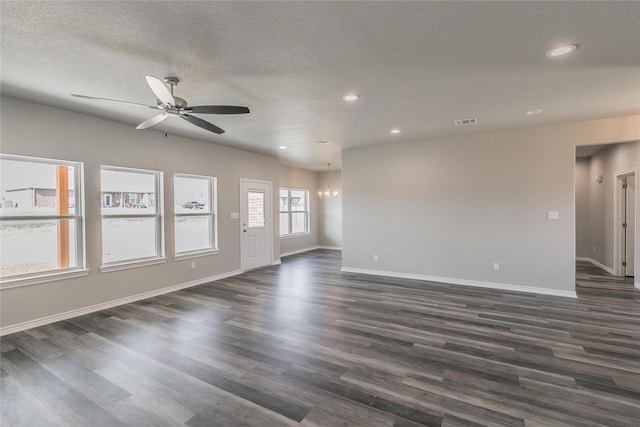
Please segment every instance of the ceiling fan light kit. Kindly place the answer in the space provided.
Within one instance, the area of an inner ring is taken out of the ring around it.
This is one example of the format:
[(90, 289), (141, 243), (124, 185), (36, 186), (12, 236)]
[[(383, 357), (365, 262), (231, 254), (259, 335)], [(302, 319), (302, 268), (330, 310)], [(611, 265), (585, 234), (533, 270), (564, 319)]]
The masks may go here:
[(169, 117), (179, 117), (192, 124), (208, 131), (218, 134), (226, 132), (219, 127), (209, 122), (190, 114), (245, 114), (250, 112), (248, 108), (243, 106), (210, 105), (189, 107), (187, 101), (181, 97), (174, 96), (174, 87), (178, 85), (179, 81), (178, 77), (166, 77), (162, 80), (156, 77), (146, 75), (146, 80), (151, 90), (155, 95), (157, 99), (157, 105), (154, 106), (111, 99), (94, 97), (83, 95), (72, 94), (71, 96), (92, 100), (124, 103), (146, 107), (163, 111), (139, 124), (135, 129), (145, 129), (153, 126), (163, 121)]

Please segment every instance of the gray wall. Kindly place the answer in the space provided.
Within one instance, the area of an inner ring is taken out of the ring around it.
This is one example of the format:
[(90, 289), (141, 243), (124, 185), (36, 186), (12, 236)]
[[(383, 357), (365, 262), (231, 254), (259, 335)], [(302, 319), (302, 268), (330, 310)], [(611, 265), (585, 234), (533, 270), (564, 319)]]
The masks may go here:
[(317, 173), (312, 171), (305, 170), (287, 166), (280, 166), (279, 171), (280, 187), (303, 189), (309, 190), (310, 220), (310, 233), (302, 236), (288, 237), (280, 238), (280, 255), (302, 251), (313, 248), (318, 247), (319, 223), (319, 213), (317, 193), (318, 183)]
[[(437, 277), (453, 281), (471, 281), (506, 285), (517, 288), (526, 287), (570, 293), (575, 289), (575, 242), (574, 190), (575, 146), (609, 142), (634, 141), (640, 138), (639, 116), (626, 117), (440, 138), (420, 142), (382, 145), (344, 150), (342, 163), (343, 207), (343, 268)], [(559, 211), (559, 220), (547, 220), (547, 211)], [(493, 262), (500, 262), (500, 271), (492, 271)], [(373, 254), (379, 255), (379, 262), (372, 261)]]
[[(589, 232), (590, 246), (596, 248), (589, 257), (609, 268), (614, 270), (614, 207), (615, 175), (635, 167), (637, 174), (640, 169), (640, 142), (615, 144), (600, 151), (591, 157), (590, 164), (590, 177), (594, 178), (589, 180), (589, 207), (590, 213)], [(595, 183), (595, 175), (602, 175), (604, 181), (600, 184)], [(636, 224), (640, 223), (637, 219)]]
[(576, 257), (583, 258), (591, 258), (590, 227), (590, 182), (596, 179), (590, 176), (590, 157), (576, 158), (575, 181), (576, 237)]
[[(162, 288), (240, 270), (240, 233), (239, 220), (230, 218), (231, 212), (239, 212), (239, 178), (251, 178), (273, 182), (274, 242), (274, 259), (279, 259), (278, 200), (279, 162), (277, 158), (224, 147), (209, 143), (170, 135), (166, 139), (162, 133), (148, 130), (140, 131), (131, 126), (11, 98), (2, 98), (1, 135), (3, 153), (85, 162), (87, 264), (90, 271), (88, 276), (2, 290), (0, 299), (1, 323), (3, 327), (157, 290)], [(165, 231), (167, 262), (163, 264), (104, 273), (98, 271), (101, 263), (100, 216), (100, 164), (159, 170), (164, 172), (165, 212)], [(174, 172), (212, 175), (218, 177), (219, 253), (193, 260), (173, 261), (172, 176)], [(190, 270), (190, 261), (197, 261), (197, 270)]]
[(341, 171), (333, 171), (327, 172), (319, 173), (318, 181), (319, 185), (318, 189), (326, 189), (328, 183), (331, 187), (331, 189), (339, 192), (339, 197), (333, 200), (319, 200), (320, 217), (321, 219), (319, 226), (319, 245), (323, 247), (332, 248), (342, 248), (342, 201), (344, 196), (342, 192), (341, 179)]

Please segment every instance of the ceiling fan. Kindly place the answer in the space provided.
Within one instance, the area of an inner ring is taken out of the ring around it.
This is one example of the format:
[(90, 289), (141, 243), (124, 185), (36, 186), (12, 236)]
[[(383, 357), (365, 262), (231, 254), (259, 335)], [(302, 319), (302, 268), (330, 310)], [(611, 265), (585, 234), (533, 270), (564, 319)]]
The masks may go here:
[(210, 105), (202, 106), (188, 106), (187, 101), (182, 98), (173, 95), (174, 88), (179, 82), (178, 77), (167, 77), (162, 80), (156, 77), (147, 75), (146, 78), (148, 85), (157, 98), (157, 105), (148, 105), (126, 101), (103, 98), (74, 94), (70, 94), (72, 96), (85, 99), (103, 101), (115, 102), (161, 110), (162, 112), (146, 120), (138, 125), (135, 129), (145, 129), (155, 125), (163, 121), (169, 117), (178, 117), (206, 130), (219, 134), (226, 132), (219, 127), (209, 122), (190, 114), (241, 114), (250, 112), (248, 108), (243, 106)]

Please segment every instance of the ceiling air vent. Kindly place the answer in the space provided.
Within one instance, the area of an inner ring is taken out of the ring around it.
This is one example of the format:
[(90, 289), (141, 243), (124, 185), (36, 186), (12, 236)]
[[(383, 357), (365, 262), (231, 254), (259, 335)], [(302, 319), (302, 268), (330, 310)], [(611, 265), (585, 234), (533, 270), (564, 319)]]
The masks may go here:
[(473, 125), (478, 123), (480, 119), (476, 118), (466, 118), (468, 119), (463, 119), (455, 120), (454, 123), (455, 126), (460, 126)]
[(315, 142), (318, 144), (324, 145), (328, 144), (331, 144), (332, 142), (331, 140), (323, 139), (324, 140), (319, 140)]

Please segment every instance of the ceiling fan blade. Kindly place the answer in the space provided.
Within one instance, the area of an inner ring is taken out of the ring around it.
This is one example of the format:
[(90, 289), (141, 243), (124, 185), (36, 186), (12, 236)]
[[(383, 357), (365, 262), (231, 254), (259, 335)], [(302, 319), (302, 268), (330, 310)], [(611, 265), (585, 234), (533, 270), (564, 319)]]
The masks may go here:
[(243, 106), (236, 106), (214, 105), (208, 106), (198, 106), (188, 107), (186, 110), (192, 113), (203, 114), (242, 114), (250, 112), (248, 108)]
[(127, 101), (95, 97), (90, 96), (75, 94), (71, 94), (71, 96), (84, 99), (102, 101), (106, 101), (126, 104), (138, 106), (148, 108), (157, 109), (161, 109), (161, 107), (131, 102)]
[(154, 116), (146, 120), (137, 126), (136, 129), (145, 129), (150, 127), (166, 119), (169, 115), (165, 112), (162, 113)]
[(165, 105), (175, 107), (175, 100), (173, 96), (163, 81), (156, 77), (146, 75), (146, 79), (149, 86), (158, 99)]
[(186, 114), (181, 114), (180, 117), (195, 125), (200, 127), (206, 130), (213, 132), (217, 134), (221, 134), (225, 132), (224, 130), (204, 120), (197, 117)]

